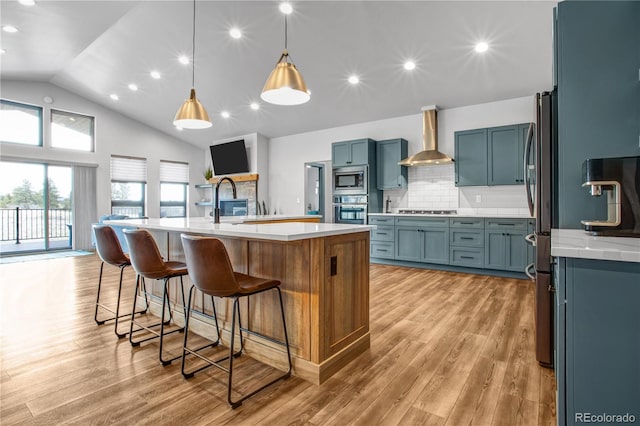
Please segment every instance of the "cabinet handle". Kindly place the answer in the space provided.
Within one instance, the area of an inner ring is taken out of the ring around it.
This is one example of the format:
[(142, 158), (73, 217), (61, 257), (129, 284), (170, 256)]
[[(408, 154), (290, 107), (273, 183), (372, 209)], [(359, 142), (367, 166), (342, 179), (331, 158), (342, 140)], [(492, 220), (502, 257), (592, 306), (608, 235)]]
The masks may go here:
[(465, 225), (472, 225), (475, 223), (471, 222), (460, 222), (460, 224)]
[(390, 251), (387, 249), (376, 249), (376, 251), (386, 252)]
[(472, 240), (475, 238), (471, 237), (460, 237), (461, 240)]
[(388, 233), (384, 232), (377, 232), (378, 235), (388, 235)]
[(516, 225), (512, 223), (497, 223), (497, 225), (502, 226), (510, 226), (512, 227)]
[(470, 256), (460, 256), (461, 259), (474, 259), (474, 257)]

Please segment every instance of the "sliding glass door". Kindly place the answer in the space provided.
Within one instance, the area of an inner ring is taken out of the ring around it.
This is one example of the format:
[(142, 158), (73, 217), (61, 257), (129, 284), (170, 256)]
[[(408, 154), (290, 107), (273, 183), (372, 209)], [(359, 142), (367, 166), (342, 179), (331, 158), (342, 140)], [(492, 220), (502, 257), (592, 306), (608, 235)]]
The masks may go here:
[(35, 252), (71, 248), (72, 242), (72, 168), (64, 166), (52, 166), (40, 163), (26, 163), (1, 161), (0, 166), (0, 254), (15, 254), (21, 252)]

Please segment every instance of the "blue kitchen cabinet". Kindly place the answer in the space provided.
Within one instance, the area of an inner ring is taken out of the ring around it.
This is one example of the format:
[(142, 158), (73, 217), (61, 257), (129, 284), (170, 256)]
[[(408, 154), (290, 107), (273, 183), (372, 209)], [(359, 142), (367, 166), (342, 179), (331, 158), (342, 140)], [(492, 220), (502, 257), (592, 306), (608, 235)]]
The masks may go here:
[(368, 139), (363, 139), (348, 141), (336, 142), (332, 144), (332, 167), (341, 167), (359, 165), (375, 165), (376, 143), (373, 139)]
[(369, 216), (369, 224), (377, 226), (376, 228), (371, 230), (370, 245), (370, 257), (374, 258), (389, 259), (394, 259), (395, 247), (395, 220), (393, 216)]
[(521, 183), (519, 178), (522, 174), (523, 161), (518, 161), (519, 157), (518, 154), (522, 151), (519, 147), (519, 133), (517, 124), (508, 126), (494, 127), (488, 129), (488, 167), (487, 171), (488, 175), (487, 180), (488, 185), (512, 185)]
[[(589, 413), (596, 415), (631, 415), (640, 420), (640, 263), (568, 258), (559, 258), (556, 279), (556, 316), (555, 320), (556, 338), (555, 345), (558, 392), (558, 425), (571, 425), (587, 423), (579, 418)], [(597, 424), (612, 424), (617, 422), (606, 420)]]
[(449, 218), (434, 218), (396, 217), (395, 224), (395, 242), (396, 246), (395, 259), (409, 261), (440, 264), (449, 264)]
[(454, 133), (455, 141), (455, 160), (454, 164), (455, 170), (455, 186), (478, 186), (487, 185), (487, 129), (474, 129), (476, 130), (459, 131)]
[(407, 167), (398, 165), (400, 161), (408, 156), (408, 144), (406, 139), (395, 139), (380, 141), (377, 142), (377, 186), (378, 190), (407, 188), (408, 180), (408, 176)]
[(456, 266), (480, 268), (484, 267), (484, 218), (456, 218), (450, 220), (450, 264)]
[(595, 158), (637, 156), (639, 151), (640, 119), (640, 86), (639, 82), (640, 56), (640, 1), (561, 1), (557, 5), (556, 62), (558, 85), (557, 109), (558, 133), (557, 206), (559, 214), (558, 228), (581, 229), (581, 219), (607, 219), (607, 201), (604, 196), (596, 200), (582, 185), (582, 164), (586, 159)]
[(523, 272), (528, 262), (529, 257), (528, 246), (524, 238), (526, 236), (528, 227), (528, 221), (521, 219), (487, 219), (485, 227), (485, 259), (484, 268), (513, 271), (518, 272)]

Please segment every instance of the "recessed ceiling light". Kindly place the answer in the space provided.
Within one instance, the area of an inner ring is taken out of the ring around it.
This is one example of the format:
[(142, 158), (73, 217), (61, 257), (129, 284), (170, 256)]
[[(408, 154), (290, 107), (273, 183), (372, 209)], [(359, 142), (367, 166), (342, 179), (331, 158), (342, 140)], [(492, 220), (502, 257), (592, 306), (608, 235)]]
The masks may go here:
[(489, 46), (488, 45), (486, 42), (478, 42), (475, 47), (475, 51), (481, 53), (487, 51)]
[(222, 111), (221, 114), (222, 117), (226, 119), (230, 117), (230, 113), (226, 111)]
[(150, 76), (155, 79), (160, 79), (161, 77), (161, 73), (155, 70), (150, 72)]
[(177, 131), (181, 131), (184, 129), (182, 127), (176, 126), (175, 127)]
[(35, 0), (18, 0), (19, 3), (26, 6), (32, 6), (36, 4)]
[(250, 108), (253, 110), (258, 110), (260, 109), (260, 105), (256, 102), (254, 102), (250, 104)]
[(287, 15), (292, 13), (293, 9), (291, 4), (287, 2), (284, 2), (279, 5), (279, 8), (282, 13)]
[(235, 39), (239, 39), (242, 37), (242, 33), (240, 29), (236, 27), (232, 28), (229, 31), (230, 36)]
[(14, 33), (18, 32), (18, 29), (15, 27), (11, 25), (6, 25), (2, 27), (2, 29), (3, 31), (9, 33)]
[(359, 77), (356, 75), (351, 75), (350, 77), (349, 75), (348, 81), (350, 84), (355, 85), (359, 83)]
[(73, 117), (69, 117), (69, 120), (73, 122), (74, 122), (77, 120)]
[(110, 98), (115, 101), (118, 101), (119, 100), (119, 96), (116, 94), (110, 94)]
[(0, 48), (0, 54), (2, 54), (6, 53), (6, 49), (2, 48), (1, 50)]
[(178, 58), (178, 60), (179, 62), (184, 65), (188, 65), (190, 62), (189, 56), (183, 55)]
[(416, 66), (414, 62), (412, 61), (406, 61), (403, 66), (405, 70), (414, 70)]
[(132, 91), (136, 91), (138, 90), (138, 86), (134, 83), (130, 83), (128, 86), (128, 88)]

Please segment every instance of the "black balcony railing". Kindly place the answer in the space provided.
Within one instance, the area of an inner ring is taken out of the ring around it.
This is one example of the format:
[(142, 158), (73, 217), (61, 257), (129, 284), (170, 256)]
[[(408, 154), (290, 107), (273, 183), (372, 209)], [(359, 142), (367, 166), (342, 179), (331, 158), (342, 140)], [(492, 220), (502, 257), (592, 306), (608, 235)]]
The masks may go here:
[[(17, 207), (9, 209), (0, 209), (0, 241), (15, 241), (16, 245), (22, 240), (45, 239), (45, 209), (26, 209)], [(71, 210), (67, 209), (48, 209), (48, 238), (56, 238), (69, 237), (71, 230)]]

